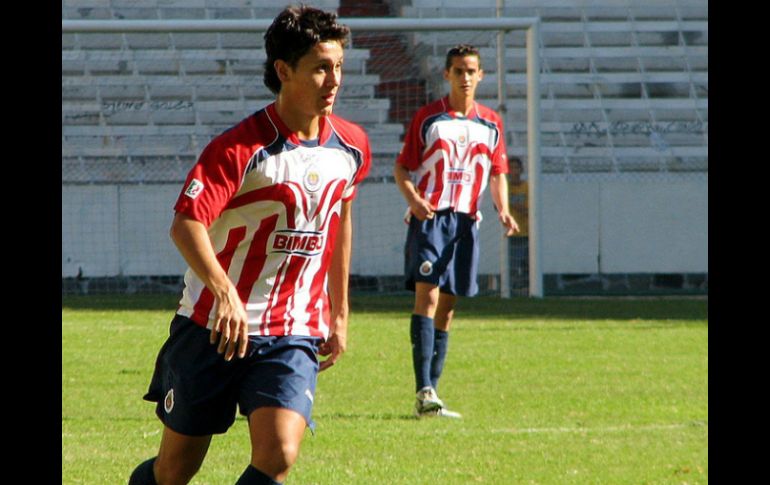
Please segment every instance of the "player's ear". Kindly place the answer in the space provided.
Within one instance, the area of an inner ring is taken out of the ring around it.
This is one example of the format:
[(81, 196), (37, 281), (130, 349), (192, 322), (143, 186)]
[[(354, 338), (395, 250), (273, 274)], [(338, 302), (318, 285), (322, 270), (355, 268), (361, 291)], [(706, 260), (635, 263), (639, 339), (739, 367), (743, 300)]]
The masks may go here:
[(483, 69), (479, 69), (478, 74), (478, 81), (481, 81), (483, 79), (484, 75), (484, 71)]
[(290, 79), (291, 69), (289, 65), (283, 60), (277, 59), (274, 63), (274, 67), (277, 75), (279, 79), (282, 83)]
[(447, 69), (446, 68), (443, 72), (443, 76), (445, 80), (449, 81), (449, 70)]

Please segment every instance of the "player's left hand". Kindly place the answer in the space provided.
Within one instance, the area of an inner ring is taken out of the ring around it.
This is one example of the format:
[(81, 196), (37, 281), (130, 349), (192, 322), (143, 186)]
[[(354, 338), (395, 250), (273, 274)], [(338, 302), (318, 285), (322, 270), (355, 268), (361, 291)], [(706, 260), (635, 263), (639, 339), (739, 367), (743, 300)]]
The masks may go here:
[(518, 224), (510, 213), (499, 213), (498, 217), (501, 223), (507, 230), (505, 234), (508, 237), (512, 236), (514, 233), (518, 233), (520, 230)]
[(319, 372), (323, 371), (334, 365), (346, 350), (347, 343), (346, 340), (346, 325), (337, 324), (331, 332), (327, 340), (320, 344), (318, 354), (322, 356), (328, 356), (328, 358), (320, 363)]

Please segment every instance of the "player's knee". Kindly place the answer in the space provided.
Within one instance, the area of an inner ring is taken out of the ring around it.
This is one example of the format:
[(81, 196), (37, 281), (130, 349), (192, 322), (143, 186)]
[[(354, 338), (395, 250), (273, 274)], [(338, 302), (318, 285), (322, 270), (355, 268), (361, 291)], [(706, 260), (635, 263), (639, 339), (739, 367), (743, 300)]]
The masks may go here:
[(296, 461), (299, 454), (299, 444), (295, 443), (287, 442), (285, 443), (276, 443), (276, 445), (271, 447), (263, 447), (262, 449), (253, 451), (252, 464), (257, 469), (263, 470), (273, 477), (281, 476), (285, 476)]
[(438, 305), (438, 297), (434, 297), (431, 293), (426, 295), (420, 295), (416, 298), (414, 308), (414, 313), (420, 315), (426, 316), (431, 318), (435, 315)]
[(299, 443), (284, 443), (281, 449), (281, 461), (287, 470), (295, 463), (298, 457), (299, 453)]

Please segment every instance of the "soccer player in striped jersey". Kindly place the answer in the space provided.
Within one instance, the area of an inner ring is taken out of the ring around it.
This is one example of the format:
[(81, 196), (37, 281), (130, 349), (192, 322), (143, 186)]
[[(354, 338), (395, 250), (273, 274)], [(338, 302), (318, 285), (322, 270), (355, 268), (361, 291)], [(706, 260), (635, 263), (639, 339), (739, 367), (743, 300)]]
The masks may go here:
[(444, 76), (451, 88), (448, 95), (423, 107), (415, 114), (394, 167), (394, 175), (399, 189), (409, 205), (407, 213), (408, 230), (405, 251), (406, 288), (416, 293), (410, 328), (416, 396), (415, 413), (418, 417), (435, 416), (460, 417), (459, 413), (448, 410), (437, 394), (438, 381), (442, 373), (448, 347), (449, 332), (457, 299), (461, 296), (470, 297), (478, 293), (477, 272), (479, 252), (478, 231), (480, 198), (488, 184), (501, 223), (509, 237), (519, 229), (509, 211), (506, 175), (508, 171), (502, 119), (498, 114), (475, 101), (475, 91), (483, 76), (479, 51), (473, 46), (460, 44), (447, 52)]
[(265, 83), (276, 95), (276, 100), (210, 141), (189, 174), (176, 203), (171, 236), (188, 265), (182, 298), (170, 329), (170, 336), (159, 353), (146, 400), (157, 402), (156, 413), (164, 425), (159, 454), (135, 468), (129, 484), (188, 483), (200, 467), (214, 433), (224, 433), (233, 424), (237, 407), (247, 417), (252, 449), (250, 462), (236, 484), (281, 484), (296, 459), (305, 428), (313, 428), (311, 414), (318, 372), (333, 366), (346, 349), (348, 312), (347, 289), (352, 233), (351, 207), (357, 186), (369, 170), (371, 155), (367, 134), (358, 126), (331, 114), (341, 81), (344, 50), (349, 33), (348, 27), (337, 23), (335, 14), (304, 6), (287, 8), (277, 16), (266, 33)]

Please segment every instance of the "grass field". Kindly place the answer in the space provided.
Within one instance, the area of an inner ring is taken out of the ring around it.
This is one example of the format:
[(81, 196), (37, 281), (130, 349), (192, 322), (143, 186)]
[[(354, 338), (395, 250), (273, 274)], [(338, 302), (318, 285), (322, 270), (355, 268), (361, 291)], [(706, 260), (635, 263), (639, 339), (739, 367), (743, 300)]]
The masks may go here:
[[(464, 420), (413, 419), (413, 385), (408, 332), (409, 296), (354, 296), (348, 352), (334, 368), (320, 375), (314, 412), (317, 427), (315, 436), (307, 432), (298, 462), (286, 483), (329, 485), (354, 484), (708, 484), (708, 300), (638, 299), (524, 299), (502, 300), (484, 297), (460, 301), (439, 394), (451, 408), (464, 414)], [(152, 404), (141, 400), (178, 299), (174, 296), (121, 296), (109, 297), (62, 297), (62, 484), (124, 484), (134, 466), (157, 452), (161, 427)], [(193, 484), (233, 484), (249, 460), (247, 424), (240, 416), (227, 434), (214, 437), (209, 454)]]

